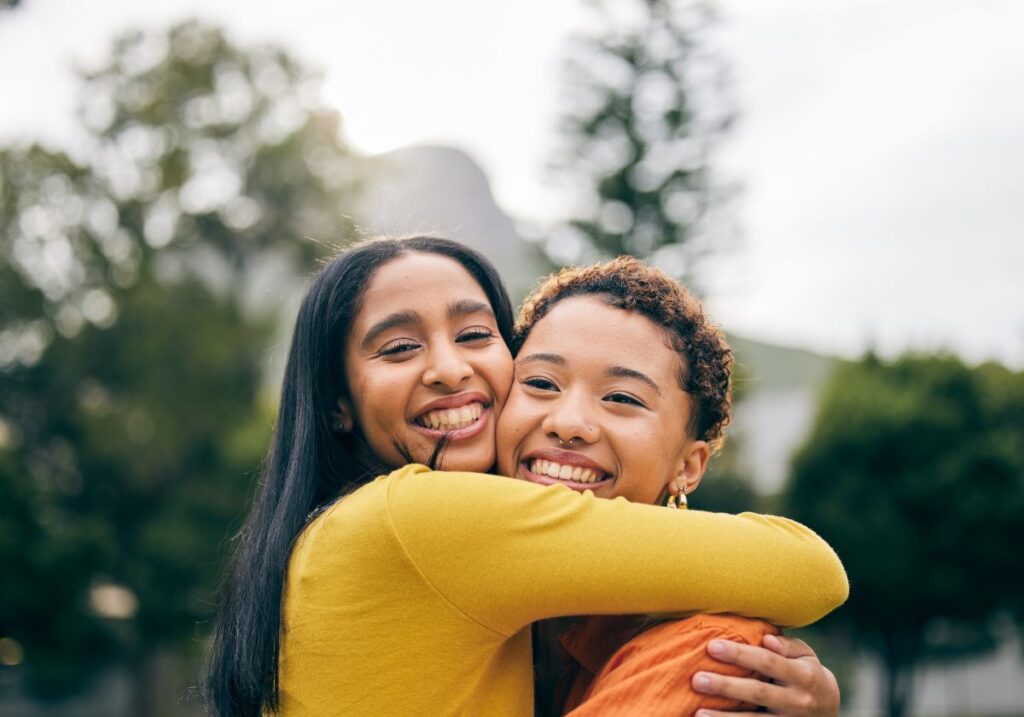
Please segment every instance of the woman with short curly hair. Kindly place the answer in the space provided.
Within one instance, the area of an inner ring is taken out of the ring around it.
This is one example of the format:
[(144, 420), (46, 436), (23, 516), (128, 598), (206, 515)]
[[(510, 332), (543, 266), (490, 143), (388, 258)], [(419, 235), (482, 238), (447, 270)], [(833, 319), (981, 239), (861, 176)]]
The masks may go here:
[[(523, 303), (513, 335), (513, 351), (517, 358), (514, 384), (498, 428), (499, 472), (546, 485), (559, 484), (602, 497), (686, 507), (686, 496), (698, 486), (710, 456), (721, 448), (731, 416), (732, 352), (720, 330), (711, 321), (698, 300), (667, 275), (629, 256), (604, 263), (564, 269), (546, 279)], [(578, 716), (629, 714), (660, 715), (692, 714), (697, 710), (740, 710), (741, 701), (696, 692), (689, 683), (695, 673), (709, 680), (722, 679), (702, 672), (723, 669), (710, 658), (706, 648), (734, 650), (775, 640), (776, 628), (762, 621), (733, 616), (704, 614), (672, 622), (633, 616), (600, 616), (554, 620), (538, 626), (539, 711)], [(732, 667), (729, 674), (751, 699), (768, 685), (755, 681), (752, 672)]]

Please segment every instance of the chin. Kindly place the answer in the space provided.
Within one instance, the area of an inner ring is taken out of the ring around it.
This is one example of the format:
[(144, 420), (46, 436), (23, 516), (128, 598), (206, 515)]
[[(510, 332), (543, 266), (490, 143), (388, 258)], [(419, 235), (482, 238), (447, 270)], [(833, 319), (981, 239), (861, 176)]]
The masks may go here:
[(444, 451), (440, 458), (437, 468), (439, 470), (486, 473), (490, 472), (494, 465), (495, 460), (493, 455), (481, 455), (468, 452), (462, 454), (458, 451)]
[(489, 462), (484, 462), (462, 467), (449, 469), (464, 472), (488, 474), (493, 472), (493, 463)]

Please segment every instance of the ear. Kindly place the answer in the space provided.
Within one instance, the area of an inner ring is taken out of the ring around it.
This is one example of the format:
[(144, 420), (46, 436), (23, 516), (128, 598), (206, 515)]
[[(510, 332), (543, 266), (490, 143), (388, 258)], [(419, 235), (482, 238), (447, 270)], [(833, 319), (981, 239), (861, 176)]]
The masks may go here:
[(710, 451), (707, 441), (698, 440), (692, 442), (684, 451), (680, 458), (675, 481), (679, 489), (687, 495), (696, 489), (701, 481), (705, 472), (710, 455)]
[(347, 433), (351, 431), (354, 425), (354, 414), (350, 401), (344, 397), (340, 397), (336, 404), (336, 410), (332, 416), (332, 427), (338, 432), (343, 433)]

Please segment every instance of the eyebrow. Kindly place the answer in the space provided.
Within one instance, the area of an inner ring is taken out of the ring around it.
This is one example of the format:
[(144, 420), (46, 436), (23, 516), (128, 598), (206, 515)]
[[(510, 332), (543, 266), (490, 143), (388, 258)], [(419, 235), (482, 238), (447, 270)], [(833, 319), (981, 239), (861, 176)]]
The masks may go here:
[[(416, 310), (406, 310), (390, 314), (370, 327), (361, 343), (361, 349), (366, 350), (380, 334), (397, 327), (422, 323), (422, 317)], [(455, 319), (472, 314), (483, 312), (493, 316), (491, 308), (487, 303), (468, 298), (453, 302), (446, 308), (446, 314), (449, 319)]]
[(493, 316), (493, 312), (489, 304), (473, 299), (466, 298), (454, 302), (447, 307), (447, 315), (449, 319), (459, 318), (470, 314), (482, 312), (489, 314)]
[(625, 367), (619, 366), (615, 366), (610, 368), (606, 371), (606, 375), (613, 377), (629, 378), (638, 380), (650, 386), (660, 397), (661, 391), (657, 384), (649, 377), (645, 374), (639, 371)]
[(422, 319), (421, 315), (417, 312), (412, 310), (408, 310), (393, 313), (387, 316), (370, 327), (361, 343), (361, 349), (366, 350), (379, 335), (391, 329), (396, 327), (421, 323)]
[(552, 353), (535, 353), (518, 359), (518, 363), (522, 364), (534, 362), (543, 362), (552, 363), (560, 366), (564, 366), (566, 362), (564, 358), (560, 355)]

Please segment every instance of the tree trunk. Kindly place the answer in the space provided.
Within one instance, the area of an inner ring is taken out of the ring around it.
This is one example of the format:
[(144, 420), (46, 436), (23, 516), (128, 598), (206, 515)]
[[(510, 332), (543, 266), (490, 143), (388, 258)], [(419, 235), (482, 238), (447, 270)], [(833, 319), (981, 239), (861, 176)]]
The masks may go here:
[(914, 669), (918, 657), (919, 631), (909, 630), (883, 634), (882, 658), (885, 672), (885, 687), (882, 707), (887, 717), (903, 717), (909, 712), (912, 696)]
[(887, 673), (886, 688), (884, 699), (885, 713), (890, 717), (903, 717), (906, 713), (909, 703), (910, 692), (909, 687), (910, 679), (910, 670), (901, 665), (887, 664), (886, 669)]
[(133, 678), (132, 707), (131, 716), (136, 717), (155, 717), (159, 714), (160, 700), (159, 680), (160, 668), (159, 652), (152, 650), (141, 652), (131, 668)]

